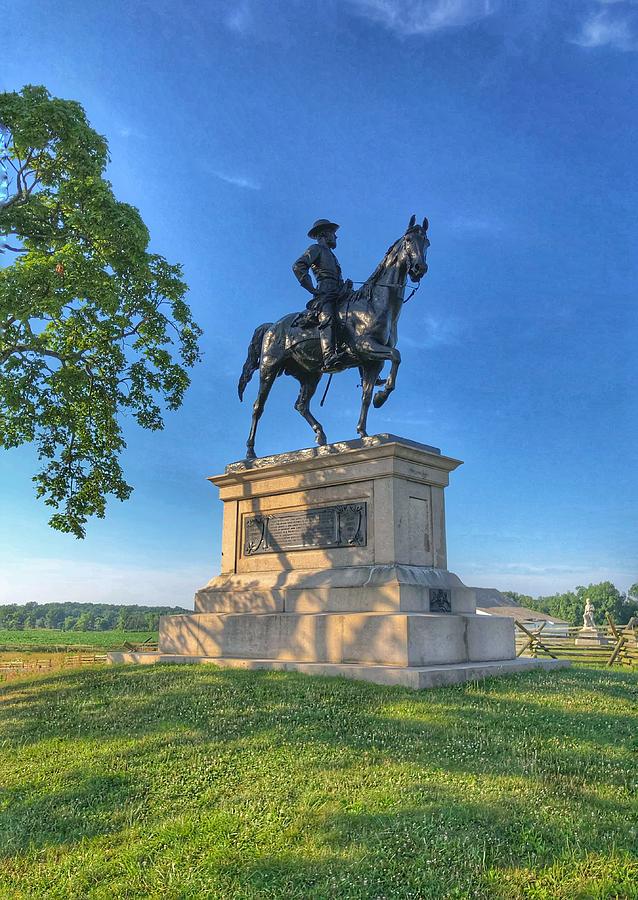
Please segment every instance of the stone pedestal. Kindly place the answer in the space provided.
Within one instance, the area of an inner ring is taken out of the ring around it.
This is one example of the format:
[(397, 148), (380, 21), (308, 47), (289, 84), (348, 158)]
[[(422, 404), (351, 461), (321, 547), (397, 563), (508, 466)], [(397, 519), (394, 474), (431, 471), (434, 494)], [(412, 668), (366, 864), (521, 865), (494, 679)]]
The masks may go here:
[(575, 645), (580, 646), (598, 646), (607, 645), (609, 642), (607, 638), (602, 631), (595, 627), (584, 627), (579, 630), (575, 639)]
[(444, 490), (459, 461), (442, 455), (438, 449), (387, 434), (228, 465), (224, 474), (210, 479), (218, 488), (224, 507), (221, 574), (195, 594), (195, 615), (165, 616), (160, 621), (159, 654), (111, 654), (112, 661), (201, 661), (225, 665), (291, 669), (421, 687), (545, 665), (544, 661), (515, 659), (514, 622), (508, 617), (476, 616), (475, 594), (447, 569)]

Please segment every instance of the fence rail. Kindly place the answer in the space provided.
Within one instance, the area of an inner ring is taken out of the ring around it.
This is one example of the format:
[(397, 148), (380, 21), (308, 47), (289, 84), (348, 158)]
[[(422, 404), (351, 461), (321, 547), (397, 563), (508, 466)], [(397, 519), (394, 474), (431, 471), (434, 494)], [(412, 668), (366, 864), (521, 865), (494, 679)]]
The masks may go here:
[(18, 658), (7, 660), (0, 660), (0, 682), (17, 676), (25, 674), (57, 669), (79, 667), (84, 665), (107, 662), (107, 654), (93, 653), (91, 654), (79, 654), (65, 657), (61, 659), (55, 659), (51, 657), (38, 659), (26, 658)]
[(545, 624), (535, 629), (530, 626), (516, 620), (516, 655), (537, 658), (549, 657), (559, 659), (568, 659), (580, 664), (611, 667), (617, 665), (621, 666), (638, 667), (638, 632), (634, 627), (618, 626), (607, 615), (607, 623), (592, 630), (576, 626), (571, 626), (555, 630), (547, 629)]
[(66, 657), (63, 664), (66, 667), (71, 667), (96, 663), (107, 663), (107, 655), (95, 653), (91, 655), (81, 655)]
[(138, 652), (142, 651), (147, 652), (158, 652), (159, 648), (159, 644), (157, 640), (146, 639), (146, 641), (139, 643), (124, 642), (123, 649), (130, 652)]
[[(15, 658), (0, 658), (0, 682), (23, 675), (39, 672), (43, 670), (58, 670), (97, 664), (107, 664), (108, 658), (104, 649), (87, 646), (65, 646), (58, 647), (47, 647), (45, 651), (40, 647), (37, 652), (44, 657), (34, 658), (34, 651), (26, 647), (16, 648), (12, 647), (5, 649), (0, 647), (0, 652), (16, 653)], [(126, 642), (122, 645), (122, 649), (132, 651), (158, 651), (158, 641), (150, 639), (138, 643)]]

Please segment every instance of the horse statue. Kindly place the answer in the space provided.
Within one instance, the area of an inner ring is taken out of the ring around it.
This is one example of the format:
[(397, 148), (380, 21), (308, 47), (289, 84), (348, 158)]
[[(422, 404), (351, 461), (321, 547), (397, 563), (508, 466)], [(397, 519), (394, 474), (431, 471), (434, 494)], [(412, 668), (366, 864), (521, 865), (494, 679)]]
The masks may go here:
[[(342, 345), (338, 370), (358, 367), (361, 373), (362, 403), (356, 431), (361, 438), (367, 436), (367, 417), (375, 385), (382, 387), (374, 396), (374, 408), (380, 408), (394, 389), (401, 356), (396, 347), (398, 322), (403, 304), (407, 277), (417, 284), (427, 271), (426, 253), (430, 243), (427, 236), (428, 220), (419, 225), (413, 215), (404, 234), (390, 246), (383, 259), (365, 283), (341, 302), (338, 315)], [(263, 323), (254, 332), (238, 385), (240, 402), (254, 372), (259, 368), (259, 389), (253, 408), (246, 458), (254, 459), (256, 430), (274, 381), (282, 373), (294, 376), (300, 382), (300, 391), (294, 407), (314, 429), (316, 443), (321, 446), (327, 443), (323, 427), (310, 411), (310, 402), (324, 373), (318, 330), (305, 314), (291, 313), (274, 323)], [(391, 361), (390, 373), (385, 381), (378, 379), (385, 361)]]

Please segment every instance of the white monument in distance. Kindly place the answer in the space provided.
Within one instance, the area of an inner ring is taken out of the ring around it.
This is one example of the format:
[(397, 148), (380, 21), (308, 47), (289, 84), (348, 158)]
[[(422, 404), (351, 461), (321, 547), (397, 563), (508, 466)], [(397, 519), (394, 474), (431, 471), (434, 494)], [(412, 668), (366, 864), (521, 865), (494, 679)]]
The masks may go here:
[(583, 618), (583, 626), (580, 630), (575, 640), (575, 645), (590, 645), (595, 644), (599, 645), (608, 643), (607, 638), (596, 625), (594, 616), (595, 612), (595, 608), (590, 598), (586, 596)]

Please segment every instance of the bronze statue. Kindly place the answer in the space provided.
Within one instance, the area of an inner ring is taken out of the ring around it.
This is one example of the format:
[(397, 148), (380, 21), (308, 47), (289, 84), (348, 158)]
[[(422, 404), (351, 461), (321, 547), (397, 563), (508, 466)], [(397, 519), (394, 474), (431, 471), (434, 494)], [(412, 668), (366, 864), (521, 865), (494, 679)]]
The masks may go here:
[[(381, 407), (394, 389), (401, 356), (396, 348), (398, 320), (402, 309), (407, 277), (418, 283), (427, 271), (426, 252), (430, 243), (427, 236), (427, 217), (420, 226), (413, 215), (404, 234), (391, 245), (380, 264), (359, 290), (353, 291), (343, 281), (340, 268), (332, 249), (336, 244), (336, 223), (318, 219), (308, 235), (319, 238), (292, 267), (302, 285), (313, 294), (310, 314), (291, 313), (274, 323), (263, 323), (254, 331), (238, 386), (240, 401), (254, 372), (259, 368), (259, 387), (247, 444), (247, 458), (255, 458), (254, 444), (257, 426), (275, 378), (282, 373), (294, 376), (301, 384), (295, 407), (314, 429), (318, 445), (327, 443), (322, 426), (310, 411), (309, 405), (325, 370), (324, 359), (330, 372), (359, 367), (362, 381), (362, 404), (356, 432), (366, 437), (367, 416), (375, 384), (383, 386), (374, 396), (374, 407)], [(342, 352), (335, 353), (334, 335), (337, 325), (342, 339)], [(392, 363), (386, 382), (378, 380), (384, 364), (388, 360)], [(311, 269), (317, 279), (317, 288), (313, 288), (309, 273)]]
[[(346, 298), (352, 287), (352, 282), (345, 283), (342, 278), (341, 267), (333, 251), (337, 243), (336, 231), (340, 226), (325, 219), (319, 219), (313, 224), (307, 236), (317, 240), (299, 258), (293, 265), (293, 271), (302, 286), (314, 296), (307, 304), (307, 309), (318, 312), (319, 337), (322, 353), (324, 371), (337, 370), (341, 355), (336, 351), (335, 338), (335, 327), (337, 323), (337, 311), (340, 301)], [(318, 283), (315, 289), (309, 274), (311, 269)]]

